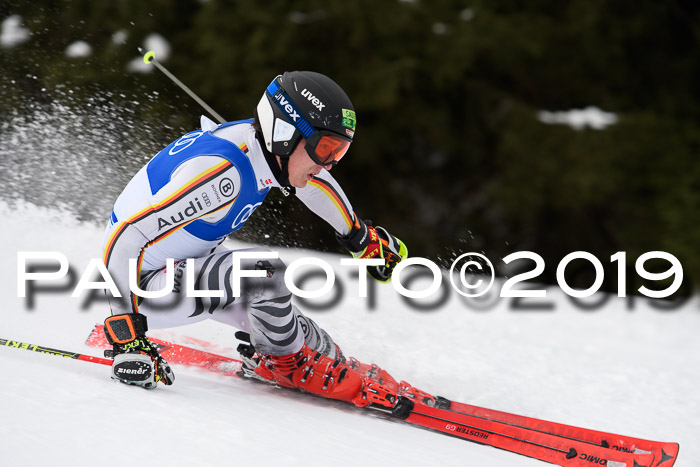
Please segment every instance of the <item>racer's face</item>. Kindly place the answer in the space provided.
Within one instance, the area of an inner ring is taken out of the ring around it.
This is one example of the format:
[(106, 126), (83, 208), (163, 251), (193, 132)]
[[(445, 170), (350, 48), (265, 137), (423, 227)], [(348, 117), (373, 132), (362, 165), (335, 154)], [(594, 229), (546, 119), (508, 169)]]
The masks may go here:
[[(306, 141), (302, 139), (290, 157), (288, 165), (288, 171), (290, 184), (294, 187), (299, 188), (304, 188), (308, 182), (324, 168), (324, 167), (315, 163), (310, 157), (305, 149)], [(330, 167), (325, 168), (330, 169)]]

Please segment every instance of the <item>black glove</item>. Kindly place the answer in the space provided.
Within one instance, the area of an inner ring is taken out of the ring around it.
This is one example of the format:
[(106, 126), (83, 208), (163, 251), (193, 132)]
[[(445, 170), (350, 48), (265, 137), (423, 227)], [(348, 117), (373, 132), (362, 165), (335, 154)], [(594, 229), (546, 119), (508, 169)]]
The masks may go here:
[(147, 322), (145, 314), (128, 313), (109, 317), (105, 321), (104, 331), (108, 341), (113, 345), (113, 354), (114, 362), (112, 366), (112, 378), (126, 384), (135, 385), (150, 389), (156, 387), (158, 382), (168, 385), (173, 384), (175, 377), (173, 372), (169, 365), (160, 355), (157, 349), (145, 335), (147, 328)]
[(345, 236), (336, 235), (340, 244), (350, 251), (355, 258), (363, 259), (380, 258), (385, 260), (384, 265), (367, 267), (368, 273), (379, 282), (388, 282), (395, 266), (408, 256), (405, 244), (399, 239), (380, 226), (373, 227), (371, 220), (364, 221), (357, 220), (351, 231)]

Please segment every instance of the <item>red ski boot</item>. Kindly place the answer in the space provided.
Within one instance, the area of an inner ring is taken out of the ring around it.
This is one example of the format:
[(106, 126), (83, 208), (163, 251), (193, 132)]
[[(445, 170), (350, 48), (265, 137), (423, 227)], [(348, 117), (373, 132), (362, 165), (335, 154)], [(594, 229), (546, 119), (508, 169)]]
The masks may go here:
[(355, 370), (362, 376), (366, 383), (370, 381), (378, 383), (388, 390), (398, 395), (409, 399), (415, 402), (427, 405), (441, 408), (445, 408), (445, 399), (434, 396), (413, 386), (409, 383), (405, 381), (398, 382), (385, 370), (374, 364), (366, 364), (359, 361), (353, 357), (350, 357), (346, 365)]
[(390, 374), (375, 364), (366, 364), (361, 362), (353, 357), (350, 357), (347, 363), (348, 366), (359, 373), (362, 377), (381, 384), (397, 393), (400, 391), (400, 385)]
[(365, 365), (353, 358), (347, 365), (340, 349), (336, 346), (336, 358), (331, 358), (317, 351), (313, 351), (305, 343), (298, 353), (282, 356), (260, 355), (250, 343), (250, 336), (240, 330), (235, 336), (244, 342), (237, 347), (243, 361), (240, 376), (253, 378), (291, 388), (298, 388), (323, 397), (350, 402), (359, 407), (370, 407), (400, 418), (407, 417), (414, 403), (408, 399), (398, 395), (399, 385), (392, 377), (375, 365)]
[(260, 365), (254, 372), (265, 379), (273, 378), (279, 385), (291, 388), (298, 388), (323, 397), (350, 402), (362, 394), (363, 386), (363, 380), (357, 372), (349, 368), (340, 358), (332, 359), (317, 351), (311, 350), (305, 343), (301, 350), (294, 354), (282, 356), (262, 355)]

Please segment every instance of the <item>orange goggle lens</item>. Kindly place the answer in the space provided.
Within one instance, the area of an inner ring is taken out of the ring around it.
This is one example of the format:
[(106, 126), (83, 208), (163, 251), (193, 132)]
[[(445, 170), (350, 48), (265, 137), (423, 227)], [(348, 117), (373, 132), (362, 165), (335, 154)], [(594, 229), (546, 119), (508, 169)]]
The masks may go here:
[(312, 158), (318, 165), (335, 165), (340, 161), (347, 151), (350, 145), (350, 141), (331, 135), (323, 135), (316, 144), (312, 147), (313, 151), (309, 152), (312, 156)]

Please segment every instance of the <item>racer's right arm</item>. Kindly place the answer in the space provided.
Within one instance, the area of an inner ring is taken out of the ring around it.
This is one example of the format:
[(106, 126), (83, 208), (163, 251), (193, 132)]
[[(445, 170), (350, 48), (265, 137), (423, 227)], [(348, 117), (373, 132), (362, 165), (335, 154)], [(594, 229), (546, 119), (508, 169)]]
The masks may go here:
[(353, 210), (348, 199), (338, 183), (327, 170), (322, 170), (305, 187), (296, 190), (297, 196), (314, 212), (334, 227), (338, 241), (354, 256), (361, 259), (384, 259), (384, 265), (367, 267), (367, 271), (372, 277), (381, 282), (386, 282), (390, 280), (394, 267), (408, 255), (405, 244), (382, 227), (372, 225), (371, 221), (362, 221)]

